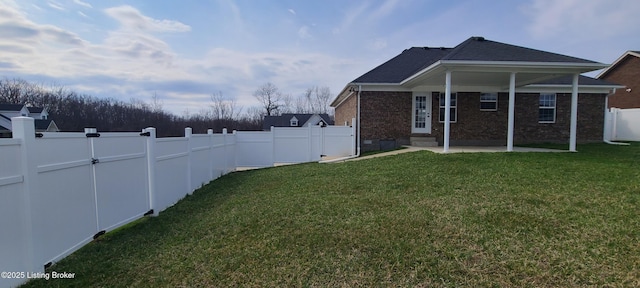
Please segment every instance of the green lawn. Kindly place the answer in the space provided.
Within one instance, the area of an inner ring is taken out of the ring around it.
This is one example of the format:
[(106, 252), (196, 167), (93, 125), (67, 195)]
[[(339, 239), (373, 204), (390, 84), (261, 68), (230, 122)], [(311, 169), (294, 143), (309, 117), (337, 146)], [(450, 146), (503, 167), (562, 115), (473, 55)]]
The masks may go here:
[(306, 164), (232, 173), (209, 184), (155, 218), (146, 218), (107, 234), (47, 270), (76, 273), (75, 280), (30, 281), (26, 287), (54, 286), (100, 287), (289, 286), (333, 287), (337, 286), (524, 287), (640, 286), (640, 142), (629, 146), (616, 146), (601, 144), (578, 145), (578, 153), (511, 153), (437, 154), (422, 152), (335, 164)]

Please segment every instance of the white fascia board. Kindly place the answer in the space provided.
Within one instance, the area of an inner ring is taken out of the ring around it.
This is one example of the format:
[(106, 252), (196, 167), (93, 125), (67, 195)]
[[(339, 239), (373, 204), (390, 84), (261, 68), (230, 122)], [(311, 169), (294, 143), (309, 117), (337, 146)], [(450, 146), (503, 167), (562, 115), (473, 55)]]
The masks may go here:
[(595, 78), (599, 78), (598, 79), (616, 66), (620, 62), (625, 58), (630, 55), (633, 56), (640, 58), (640, 54), (633, 52), (635, 51), (628, 51), (626, 52), (618, 58), (610, 65), (605, 69), (598, 74)]
[[(533, 68), (537, 70), (546, 68), (561, 69), (565, 68), (572, 69), (601, 69), (610, 65), (599, 63), (585, 63), (563, 62), (539, 62), (517, 61), (480, 61), (458, 60), (440, 60), (440, 64), (446, 67), (456, 68), (454, 71), (466, 66), (477, 66), (489, 68), (511, 68), (509, 69), (518, 68), (529, 69)], [(515, 72), (527, 72), (526, 71), (512, 71)]]
[[(541, 92), (549, 92), (568, 93), (572, 92), (572, 85), (552, 84), (540, 84), (532, 85), (534, 84), (521, 87), (517, 88), (515, 92), (528, 92), (532, 93)], [(578, 85), (578, 93), (587, 93), (608, 94), (615, 89), (623, 88), (625, 86), (613, 85)]]
[(438, 66), (441, 66), (441, 60), (439, 60), (431, 65), (419, 71), (400, 82), (400, 85), (404, 85), (405, 83), (409, 82), (422, 75), (428, 73), (426, 72), (431, 72), (431, 70), (435, 70)]
[[(479, 92), (483, 93), (494, 92), (503, 92), (503, 87), (493, 86), (479, 86), (459, 85), (451, 84), (451, 93), (464, 92)], [(411, 91), (416, 92), (439, 92), (444, 93), (445, 85), (430, 85), (428, 86), (425, 85), (421, 86), (417, 86), (411, 89)]]
[(344, 97), (339, 97), (343, 94), (338, 95), (334, 101), (330, 103), (330, 105), (328, 106), (335, 108), (339, 106), (350, 97), (353, 93), (354, 92), (350, 92)]
[(353, 85), (353, 83), (348, 83), (336, 97), (329, 105), (331, 107), (336, 107), (340, 105), (343, 102), (350, 97), (351, 93), (350, 93), (347, 95), (342, 99), (341, 100), (341, 96), (349, 90), (347, 89)]
[(545, 73), (568, 74), (581, 73), (593, 71), (608, 67), (608, 64), (598, 63), (583, 63), (561, 62), (537, 62), (515, 61), (481, 61), (459, 60), (439, 60), (428, 67), (421, 70), (400, 82), (400, 86), (429, 73), (434, 73), (448, 71), (487, 72), (526, 72)]
[(385, 83), (377, 83), (373, 84), (363, 84), (362, 87), (362, 91), (401, 91), (399, 92), (413, 91), (410, 89), (402, 86), (396, 83), (391, 84)]

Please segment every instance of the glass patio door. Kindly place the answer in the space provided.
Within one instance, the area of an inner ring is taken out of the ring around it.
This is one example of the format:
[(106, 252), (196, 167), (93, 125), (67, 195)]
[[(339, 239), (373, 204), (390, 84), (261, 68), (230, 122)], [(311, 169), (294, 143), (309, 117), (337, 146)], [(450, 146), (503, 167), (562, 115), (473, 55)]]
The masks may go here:
[(424, 93), (422, 94), (414, 95), (413, 98), (412, 129), (412, 133), (424, 133), (431, 134), (431, 97)]

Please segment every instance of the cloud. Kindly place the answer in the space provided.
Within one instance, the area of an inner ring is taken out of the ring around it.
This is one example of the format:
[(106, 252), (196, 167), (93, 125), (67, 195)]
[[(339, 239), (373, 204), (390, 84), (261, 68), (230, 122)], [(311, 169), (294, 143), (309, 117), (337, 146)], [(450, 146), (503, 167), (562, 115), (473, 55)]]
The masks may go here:
[(400, 1), (398, 0), (387, 0), (378, 8), (371, 12), (371, 14), (370, 18), (374, 21), (378, 21), (382, 18), (387, 16), (393, 12)]
[(288, 9), (288, 13), (289, 11), (292, 15), (296, 15), (296, 14), (295, 10), (291, 9)]
[(309, 30), (310, 28), (307, 26), (301, 26), (298, 31), (298, 35), (300, 39), (311, 39), (312, 37)]
[(33, 27), (29, 27), (15, 23), (2, 23), (0, 26), (0, 38), (7, 39), (7, 38), (11, 39), (22, 38), (31, 38), (40, 34), (40, 31)]
[[(344, 87), (345, 79), (354, 79), (354, 69), (362, 68), (362, 63), (321, 53), (287, 50), (276, 52), (259, 52), (248, 50), (215, 48), (202, 55), (192, 58), (174, 52), (171, 46), (153, 32), (180, 32), (189, 31), (190, 27), (178, 21), (153, 19), (130, 6), (123, 6), (107, 9), (105, 13), (120, 23), (119, 27), (91, 40), (87, 40), (69, 30), (57, 26), (40, 24), (28, 19), (25, 13), (11, 7), (1, 6), (0, 11), (0, 56), (0, 68), (5, 74), (24, 78), (29, 81), (54, 81), (71, 89), (98, 97), (110, 97), (126, 101), (132, 98), (147, 100), (156, 92), (162, 97), (167, 111), (178, 114), (187, 109), (196, 113), (207, 103), (211, 92), (220, 91), (230, 97), (236, 97), (239, 105), (246, 107), (256, 105), (252, 95), (255, 89), (266, 82), (273, 82), (285, 92), (296, 96), (311, 86), (330, 86), (335, 93)], [(298, 31), (298, 37), (311, 37), (311, 27), (303, 26)]]
[(352, 27), (357, 21), (363, 19), (367, 18), (361, 16), (366, 13), (369, 5), (366, 3), (361, 3), (360, 5), (354, 8), (343, 9), (343, 13), (345, 13), (342, 18), (343, 19), (339, 26), (334, 28), (333, 31), (334, 34), (340, 34), (348, 31), (353, 30)]
[(636, 26), (637, 16), (640, 12), (640, 2), (636, 1), (626, 1), (617, 5), (605, 1), (591, 0), (566, 0), (562, 1), (546, 0), (535, 0), (529, 5), (522, 6), (522, 10), (531, 20), (527, 30), (534, 37), (538, 39), (551, 39), (557, 37), (571, 36), (571, 38), (591, 38), (594, 34), (609, 35), (619, 35), (631, 30), (633, 26)]
[(90, 17), (81, 11), (77, 11), (78, 15), (79, 15), (85, 18), (90, 18)]
[(81, 6), (83, 6), (87, 8), (94, 8), (89, 3), (81, 1), (82, 0), (73, 0), (73, 2)]
[(387, 47), (387, 42), (385, 39), (379, 38), (377, 39), (376, 39), (370, 43), (369, 48), (372, 50), (381, 50)]
[(55, 10), (65, 11), (66, 9), (59, 3), (52, 1), (48, 1), (47, 4), (52, 8), (57, 9)]
[(158, 20), (144, 15), (135, 8), (129, 5), (120, 6), (106, 9), (105, 12), (111, 17), (118, 21), (122, 25), (124, 29), (138, 31), (161, 32), (186, 32), (191, 30), (190, 26), (178, 21), (170, 20)]

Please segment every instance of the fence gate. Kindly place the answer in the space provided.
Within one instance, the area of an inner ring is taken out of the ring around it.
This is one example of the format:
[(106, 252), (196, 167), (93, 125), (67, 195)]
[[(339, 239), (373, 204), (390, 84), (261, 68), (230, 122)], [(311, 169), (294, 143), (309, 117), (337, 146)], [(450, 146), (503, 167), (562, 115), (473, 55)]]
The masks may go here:
[(146, 142), (146, 137), (137, 133), (110, 133), (100, 134), (90, 130), (86, 134), (89, 140), (92, 154), (91, 159), (94, 184), (94, 192), (96, 196), (96, 214), (98, 231), (105, 231), (125, 224), (143, 216), (149, 211), (148, 180)]

